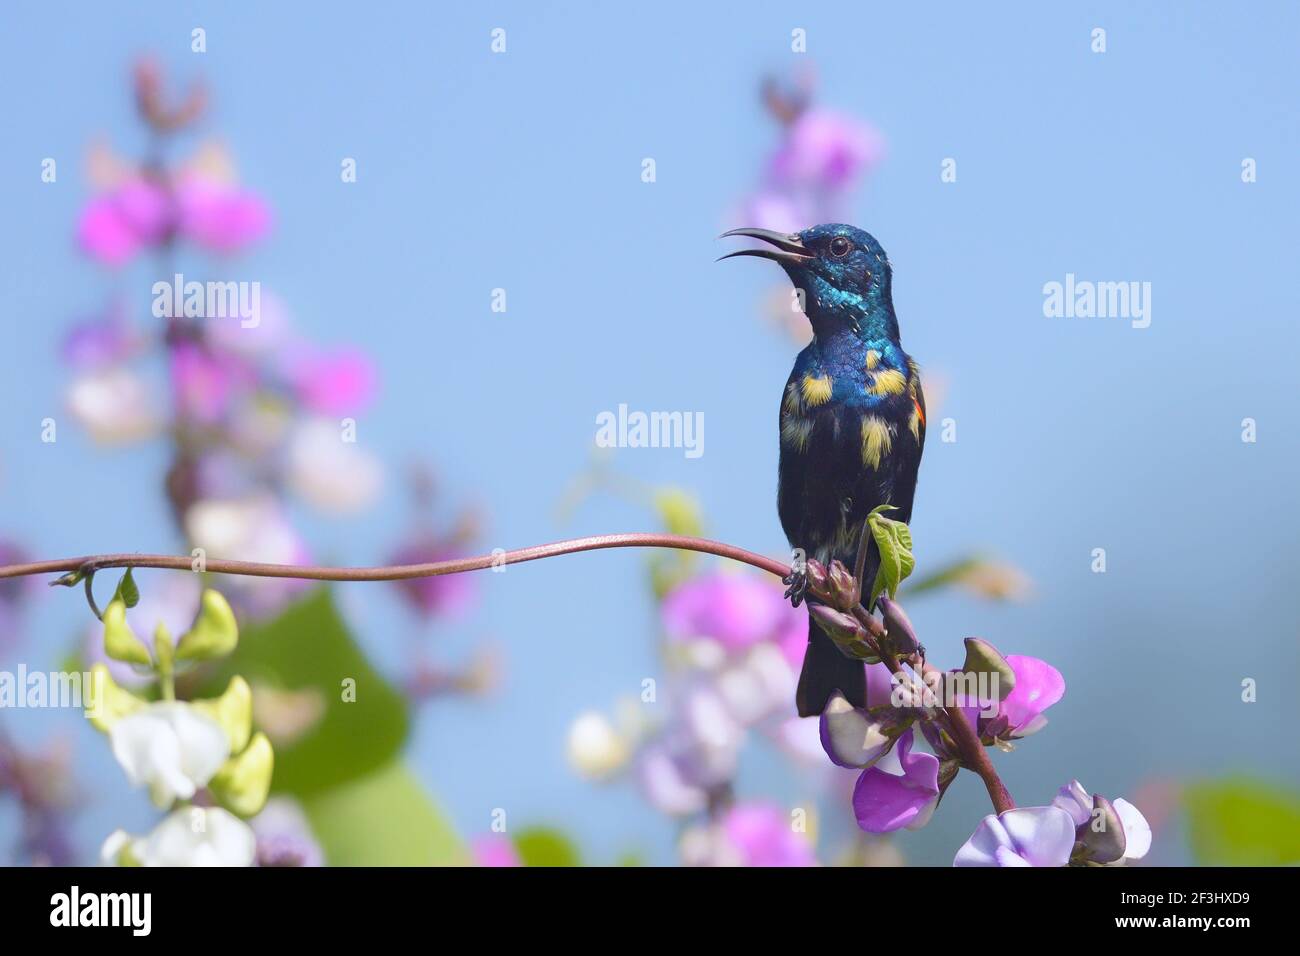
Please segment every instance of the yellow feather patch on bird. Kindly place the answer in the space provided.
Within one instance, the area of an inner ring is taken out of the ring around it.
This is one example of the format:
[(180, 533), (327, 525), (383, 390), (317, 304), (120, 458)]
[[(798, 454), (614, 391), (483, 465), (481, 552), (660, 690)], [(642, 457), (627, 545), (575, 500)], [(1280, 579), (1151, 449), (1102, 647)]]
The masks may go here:
[(907, 379), (901, 371), (894, 369), (886, 369), (875, 373), (873, 382), (869, 385), (867, 390), (872, 394), (879, 396), (903, 394), (907, 388)]
[(801, 453), (805, 450), (814, 428), (814, 423), (812, 419), (791, 415), (783, 415), (781, 422), (781, 437), (782, 443)]
[(864, 465), (873, 469), (878, 469), (883, 458), (891, 449), (893, 433), (890, 425), (886, 422), (873, 416), (868, 416), (863, 419), (862, 426), (862, 457)]
[(782, 411), (784, 415), (797, 415), (802, 413), (803, 409), (803, 402), (798, 388), (796, 384), (792, 382), (787, 387), (785, 395), (782, 404)]
[(913, 411), (909, 419), (909, 428), (915, 440), (920, 444), (920, 426), (922, 422), (919, 405), (914, 405)]
[(866, 354), (865, 368), (869, 371), (874, 370), (878, 365), (881, 357), (880, 352), (874, 349), (869, 349)]
[(813, 406), (820, 405), (830, 400), (832, 392), (832, 381), (829, 375), (824, 374), (818, 378), (806, 373), (802, 381), (802, 392), (804, 401)]

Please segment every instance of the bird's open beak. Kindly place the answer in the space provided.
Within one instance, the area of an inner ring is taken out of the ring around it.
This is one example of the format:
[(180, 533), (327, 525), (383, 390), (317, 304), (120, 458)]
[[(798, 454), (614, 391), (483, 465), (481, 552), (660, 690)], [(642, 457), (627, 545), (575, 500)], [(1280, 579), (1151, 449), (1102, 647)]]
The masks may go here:
[(748, 249), (736, 251), (720, 257), (718, 261), (728, 258), (740, 256), (751, 256), (769, 259), (785, 265), (795, 265), (813, 257), (813, 253), (806, 249), (797, 235), (783, 234), (771, 230), (756, 228), (738, 228), (724, 233), (718, 238), (737, 237), (749, 237), (763, 240), (773, 245), (776, 249)]

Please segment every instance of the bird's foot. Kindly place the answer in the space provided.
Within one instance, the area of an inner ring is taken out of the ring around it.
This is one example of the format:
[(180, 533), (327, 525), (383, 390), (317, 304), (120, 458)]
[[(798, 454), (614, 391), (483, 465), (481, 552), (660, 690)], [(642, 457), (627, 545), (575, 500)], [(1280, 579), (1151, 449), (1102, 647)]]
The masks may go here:
[(793, 607), (798, 607), (805, 599), (809, 586), (808, 575), (806, 569), (802, 570), (792, 570), (790, 574), (782, 579), (782, 583), (788, 585), (783, 597), (790, 600)]

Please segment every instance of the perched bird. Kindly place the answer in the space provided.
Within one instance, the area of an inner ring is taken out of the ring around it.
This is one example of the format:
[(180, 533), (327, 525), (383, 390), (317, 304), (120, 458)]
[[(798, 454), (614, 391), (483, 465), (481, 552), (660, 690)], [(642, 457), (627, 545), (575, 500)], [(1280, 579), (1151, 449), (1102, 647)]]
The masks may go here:
[[(791, 546), (826, 565), (837, 558), (852, 570), (866, 517), (879, 505), (893, 505), (887, 517), (910, 522), (925, 433), (925, 404), (917, 365), (902, 349), (891, 293), (891, 266), (883, 249), (872, 235), (849, 225), (825, 224), (789, 235), (763, 229), (735, 229), (723, 235), (762, 239), (775, 248), (742, 250), (723, 257), (754, 256), (779, 262), (801, 294), (803, 310), (813, 326), (814, 340), (798, 355), (780, 404), (779, 517)], [(800, 716), (820, 715), (830, 695), (838, 688), (855, 706), (865, 706), (865, 672), (862, 662), (845, 656), (810, 616), (809, 641), (795, 699)], [(861, 585), (865, 596), (874, 580), (880, 557), (872, 543)], [(796, 605), (801, 598), (806, 579), (791, 582)]]

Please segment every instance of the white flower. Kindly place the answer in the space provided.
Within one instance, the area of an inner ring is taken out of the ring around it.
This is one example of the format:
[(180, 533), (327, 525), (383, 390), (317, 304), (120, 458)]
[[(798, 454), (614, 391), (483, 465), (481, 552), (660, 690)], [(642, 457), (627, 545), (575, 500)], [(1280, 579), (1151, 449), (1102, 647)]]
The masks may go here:
[(101, 857), (106, 864), (154, 866), (250, 866), (254, 862), (256, 842), (252, 828), (230, 812), (220, 808), (187, 807), (178, 809), (170, 814), (146, 837), (133, 837), (121, 830), (115, 831), (105, 842), (101, 850)]
[[(873, 720), (865, 710), (856, 708), (837, 690), (830, 698), (821, 716), (819, 728), (821, 743), (827, 755), (839, 766), (849, 768), (867, 768), (875, 765), (893, 747), (894, 739), (885, 733), (883, 724)], [(902, 771), (900, 766), (895, 772), (901, 776)]]
[(602, 713), (589, 711), (576, 718), (569, 730), (567, 751), (570, 763), (581, 775), (591, 778), (607, 777), (625, 764), (629, 756), (629, 748), (612, 724)]
[(197, 546), (216, 556), (236, 556), (250, 560), (271, 563), (295, 563), (303, 554), (301, 542), (273, 497), (269, 495), (256, 494), (243, 498), (202, 500), (190, 507), (185, 516), (186, 530)]
[(156, 410), (157, 404), (144, 381), (131, 370), (121, 367), (110, 367), (85, 373), (74, 380), (68, 390), (67, 401), (70, 412), (87, 430), (96, 441), (112, 444), (142, 440), (151, 437), (160, 430), (162, 422)]
[(159, 807), (168, 807), (178, 799), (189, 799), (209, 781), (230, 755), (229, 737), (220, 724), (186, 704), (172, 701), (155, 703), (117, 720), (110, 729), (110, 739), (114, 755), (134, 785), (148, 785), (152, 801)]
[(315, 507), (330, 513), (347, 513), (359, 511), (370, 503), (378, 494), (382, 481), (382, 470), (377, 458), (352, 441), (345, 441), (339, 423), (326, 419), (314, 419), (300, 425), (291, 438), (287, 455), (287, 479), (294, 491)]
[(1149, 852), (1152, 841), (1152, 832), (1149, 824), (1136, 806), (1121, 798), (1112, 801), (1112, 805), (1124, 828), (1126, 840), (1123, 862), (1141, 859)]
[(958, 851), (952, 864), (956, 867), (1061, 867), (1068, 863), (1075, 841), (1075, 824), (1069, 813), (1056, 806), (1011, 809), (999, 814), (985, 816), (971, 837)]
[(638, 761), (637, 772), (641, 788), (647, 800), (659, 811), (672, 816), (686, 816), (702, 811), (707, 806), (708, 796), (705, 790), (687, 778), (682, 769), (664, 747), (654, 746), (645, 750)]

